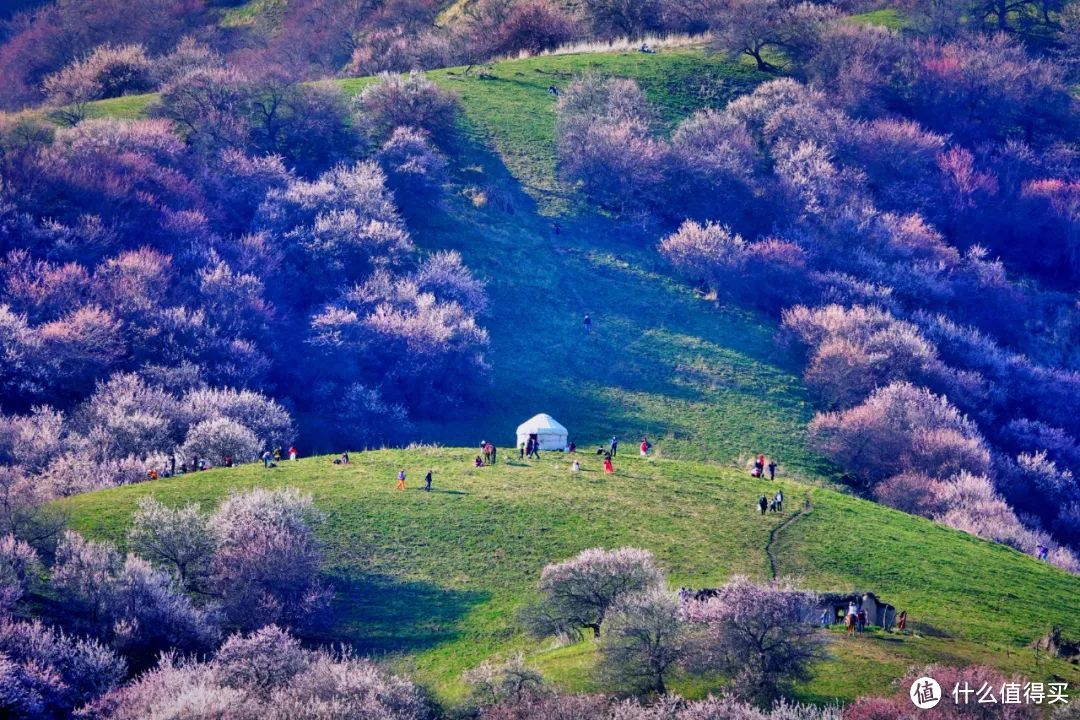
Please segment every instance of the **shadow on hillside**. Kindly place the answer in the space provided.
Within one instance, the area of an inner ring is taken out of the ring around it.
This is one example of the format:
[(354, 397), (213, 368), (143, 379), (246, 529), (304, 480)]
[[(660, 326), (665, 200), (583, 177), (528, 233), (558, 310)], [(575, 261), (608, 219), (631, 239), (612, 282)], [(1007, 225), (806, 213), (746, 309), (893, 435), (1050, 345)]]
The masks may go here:
[(489, 593), (451, 589), (420, 581), (405, 581), (386, 575), (366, 575), (352, 578), (336, 578), (334, 582), (338, 592), (333, 609), (336, 623), (328, 635), (338, 642), (345, 641), (358, 653), (373, 655), (424, 650), (457, 639), (460, 634), (458, 624), (473, 607), (489, 599)]

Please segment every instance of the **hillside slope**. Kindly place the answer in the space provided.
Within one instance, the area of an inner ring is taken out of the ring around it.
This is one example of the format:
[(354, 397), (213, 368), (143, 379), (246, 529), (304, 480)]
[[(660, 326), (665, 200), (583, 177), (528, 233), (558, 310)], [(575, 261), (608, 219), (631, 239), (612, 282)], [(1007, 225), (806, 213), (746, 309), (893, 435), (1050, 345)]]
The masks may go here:
[[(268, 470), (254, 464), (76, 496), (61, 502), (76, 530), (121, 541), (138, 499), (149, 494), (170, 505), (194, 501), (209, 509), (231, 491), (253, 487), (297, 487), (311, 493), (328, 518), (321, 532), (327, 556), (326, 572), (338, 588), (335, 625), (319, 637), (349, 642), (365, 652), (394, 654), (395, 661), (450, 699), (461, 695), (460, 673), (488, 657), (521, 649), (552, 678), (570, 687), (589, 688), (592, 647), (587, 642), (560, 648), (535, 643), (518, 633), (512, 615), (528, 598), (543, 565), (588, 547), (632, 545), (652, 550), (669, 573), (672, 586), (715, 586), (734, 572), (765, 579), (770, 573), (767, 544), (779, 574), (798, 574), (817, 590), (869, 590), (910, 612), (916, 634), (835, 639), (828, 659), (798, 692), (805, 699), (823, 701), (882, 691), (911, 665), (929, 662), (984, 662), (1037, 677), (1059, 676), (1080, 683), (1080, 671), (1060, 661), (1037, 661), (1025, 645), (1057, 624), (1072, 638), (1080, 634), (1075, 605), (1080, 579), (1019, 553), (862, 500), (786, 480), (779, 482), (788, 498), (787, 514), (760, 516), (752, 505), (758, 494), (776, 489), (739, 471), (686, 462), (617, 457), (615, 476), (604, 476), (595, 457), (583, 456), (583, 472), (572, 475), (562, 454), (548, 453), (538, 462), (518, 462), (505, 450), (497, 467), (472, 468), (472, 449), (417, 449), (356, 454), (352, 466), (335, 466), (324, 456)], [(419, 480), (428, 467), (435, 469), (435, 493), (419, 491)], [(393, 478), (402, 467), (410, 474), (409, 491), (395, 492)], [(775, 528), (797, 510), (800, 514), (772, 537)], [(701, 693), (709, 686), (679, 686), (684, 692)]]
[[(658, 109), (661, 122), (671, 123), (702, 106), (720, 106), (765, 78), (743, 65), (733, 65), (688, 47), (647, 56), (636, 52), (556, 55), (497, 63), (482, 73), (466, 73), (460, 68), (428, 72), (437, 83), (460, 94), (464, 112), (461, 141), (452, 154), (454, 176), (447, 198), (435, 212), (406, 215), (417, 243), (423, 250), (456, 249), (488, 287), (491, 310), (482, 320), (491, 333), (492, 383), (484, 384), (481, 400), (415, 432), (418, 440), (471, 446), (482, 438), (508, 441), (509, 435), (495, 436), (490, 427), (510, 428), (539, 411), (550, 412), (568, 427), (577, 443), (600, 442), (613, 435), (663, 437), (666, 454), (727, 462), (739, 456), (766, 451), (791, 470), (822, 472), (824, 467), (803, 446), (803, 428), (812, 413), (810, 400), (796, 375), (798, 362), (775, 349), (775, 324), (741, 308), (714, 306), (672, 280), (655, 250), (637, 238), (627, 238), (628, 229), (590, 211), (556, 176), (554, 138), (555, 98), (547, 92), (550, 85), (563, 86), (585, 71), (635, 78)], [(133, 96), (95, 104), (96, 116), (139, 117), (153, 96)], [(359, 93), (372, 78), (339, 80), (346, 92)], [(582, 336), (581, 318), (590, 312), (597, 330), (590, 339)], [(318, 429), (310, 430), (307, 440), (321, 451)]]

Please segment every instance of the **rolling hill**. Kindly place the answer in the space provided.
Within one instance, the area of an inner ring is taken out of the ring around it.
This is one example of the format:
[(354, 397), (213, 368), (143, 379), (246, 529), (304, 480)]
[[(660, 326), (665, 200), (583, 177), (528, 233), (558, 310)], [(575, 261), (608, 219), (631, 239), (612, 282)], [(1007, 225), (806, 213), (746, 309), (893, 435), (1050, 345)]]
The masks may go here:
[[(561, 453), (546, 453), (539, 462), (519, 462), (506, 450), (495, 467), (472, 468), (473, 449), (419, 448), (355, 453), (351, 466), (334, 466), (328, 457), (313, 457), (272, 469), (251, 464), (76, 496), (60, 502), (75, 530), (121, 542), (138, 499), (149, 494), (170, 505), (195, 502), (209, 509), (234, 489), (294, 486), (311, 493), (327, 518), (320, 532), (326, 551), (326, 572), (338, 589), (334, 625), (312, 640), (344, 641), (365, 652), (381, 655), (430, 684), (444, 700), (461, 697), (460, 673), (487, 658), (521, 650), (554, 681), (573, 689), (597, 689), (588, 672), (594, 649), (588, 641), (561, 647), (529, 640), (516, 629), (513, 612), (527, 601), (543, 566), (591, 546), (649, 548), (669, 572), (672, 586), (713, 587), (735, 572), (766, 579), (773, 573), (800, 576), (816, 590), (869, 590), (909, 612), (915, 632), (905, 636), (878, 634), (849, 639), (836, 633), (829, 658), (798, 691), (801, 698), (826, 703), (884, 690), (912, 664), (984, 662), (1034, 678), (1058, 676), (1076, 684), (1080, 670), (1060, 660), (1038, 659), (1025, 645), (1057, 624), (1071, 638), (1080, 634), (1075, 608), (1080, 580), (1020, 553), (835, 491), (778, 478), (790, 506), (783, 515), (759, 515), (753, 504), (759, 494), (776, 490), (738, 470), (691, 462), (617, 457), (615, 476), (604, 476), (597, 458), (582, 454), (583, 471), (574, 475)], [(429, 467), (435, 470), (434, 493), (421, 492), (418, 481)], [(407, 492), (394, 491), (395, 472), (403, 467), (411, 478)], [(679, 684), (676, 688), (689, 694), (703, 694), (710, 686)]]
[[(799, 686), (799, 697), (821, 703), (884, 690), (913, 663), (986, 663), (1035, 678), (1057, 676), (1080, 683), (1080, 670), (1059, 660), (1038, 659), (1026, 644), (1058, 624), (1071, 637), (1080, 635), (1075, 609), (1080, 580), (1016, 552), (831, 490), (820, 482), (833, 470), (805, 448), (803, 428), (814, 408), (798, 377), (798, 362), (774, 344), (775, 324), (744, 308), (718, 305), (672, 279), (652, 247), (628, 227), (589, 210), (556, 176), (552, 97), (546, 89), (589, 71), (636, 78), (668, 124), (703, 106), (720, 105), (765, 79), (754, 71), (683, 47), (651, 55), (620, 53), (554, 55), (498, 63), (477, 73), (448, 68), (428, 75), (461, 96), (465, 118), (453, 158), (453, 183), (446, 199), (432, 213), (405, 213), (417, 243), (425, 251), (454, 248), (488, 285), (491, 376), (476, 403), (416, 429), (416, 441), (474, 448), (481, 437), (509, 446), (517, 423), (538, 411), (550, 412), (568, 427), (582, 449), (615, 433), (629, 440), (647, 433), (657, 444), (659, 460), (619, 459), (617, 476), (606, 479), (590, 461), (582, 475), (572, 476), (563, 457), (475, 470), (472, 450), (427, 447), (362, 453), (351, 467), (336, 467), (320, 456), (270, 471), (252, 465), (78, 496), (61, 501), (76, 529), (120, 541), (139, 496), (152, 494), (167, 503), (196, 501), (208, 508), (234, 488), (292, 485), (312, 493), (325, 513), (326, 570), (337, 586), (336, 625), (314, 640), (344, 639), (365, 652), (384, 654), (451, 701), (461, 696), (461, 672), (492, 656), (521, 650), (552, 679), (569, 688), (590, 690), (591, 643), (556, 647), (522, 637), (512, 620), (545, 564), (591, 546), (633, 545), (650, 549), (670, 572), (672, 585), (714, 586), (736, 571), (763, 579), (773, 572), (799, 575), (814, 589), (871, 591), (911, 613), (916, 633), (837, 639), (812, 680)], [(786, 517), (756, 515), (751, 503), (768, 488), (730, 466), (761, 450), (780, 460), (790, 507)], [(394, 493), (392, 477), (403, 466), (416, 481), (429, 466), (435, 470), (437, 493)], [(97, 103), (99, 116), (138, 117), (153, 97), (137, 96)], [(593, 316), (597, 332), (586, 338), (579, 328), (585, 311)], [(359, 92), (371, 79), (339, 80), (347, 92)], [(694, 696), (712, 688), (682, 684), (675, 688)], [(318, 427), (308, 426), (308, 444), (319, 448)]]

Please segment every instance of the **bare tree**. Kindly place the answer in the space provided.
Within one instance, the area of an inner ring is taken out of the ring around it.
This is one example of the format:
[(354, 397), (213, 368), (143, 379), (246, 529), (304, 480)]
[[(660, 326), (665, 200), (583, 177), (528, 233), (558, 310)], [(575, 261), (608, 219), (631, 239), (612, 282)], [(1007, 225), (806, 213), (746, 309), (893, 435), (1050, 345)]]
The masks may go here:
[(734, 56), (746, 55), (754, 59), (759, 70), (772, 72), (779, 68), (766, 58), (779, 51), (801, 57), (814, 43), (814, 39), (837, 14), (831, 6), (788, 0), (729, 0), (718, 8), (711, 24), (714, 33), (713, 50)]

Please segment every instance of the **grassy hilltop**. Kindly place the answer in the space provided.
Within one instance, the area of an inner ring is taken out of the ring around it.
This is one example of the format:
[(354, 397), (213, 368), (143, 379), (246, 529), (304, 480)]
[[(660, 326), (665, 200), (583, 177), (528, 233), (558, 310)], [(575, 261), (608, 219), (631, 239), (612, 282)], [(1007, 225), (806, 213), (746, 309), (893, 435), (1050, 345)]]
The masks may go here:
[[(61, 503), (76, 530), (121, 541), (139, 497), (151, 495), (170, 505), (195, 501), (208, 509), (234, 489), (294, 486), (311, 493), (327, 519), (321, 533), (327, 556), (326, 573), (336, 584), (335, 622), (324, 638), (349, 642), (362, 651), (384, 654), (450, 699), (461, 696), (460, 673), (491, 656), (521, 650), (552, 679), (570, 688), (591, 688), (592, 643), (555, 648), (523, 637), (513, 621), (514, 611), (528, 600), (543, 565), (591, 546), (649, 548), (669, 572), (672, 586), (714, 587), (734, 572), (768, 579), (773, 563), (778, 574), (796, 574), (817, 590), (870, 590), (910, 613), (916, 633), (908, 636), (835, 637), (830, 658), (799, 691), (804, 699), (826, 702), (884, 690), (911, 665), (930, 662), (984, 662), (1034, 677), (1060, 676), (1077, 683), (1080, 672), (1061, 661), (1041, 661), (1023, 646), (1056, 624), (1075, 637), (1080, 631), (1074, 608), (1080, 580), (1020, 553), (869, 502), (784, 479), (786, 513), (761, 517), (753, 506), (758, 494), (776, 489), (737, 470), (681, 461), (616, 458), (616, 476), (604, 476), (595, 457), (583, 455), (583, 472), (572, 474), (565, 456), (547, 452), (540, 462), (519, 462), (505, 449), (497, 467), (472, 468), (473, 449), (417, 449), (357, 453), (351, 466), (332, 466), (329, 457), (316, 457), (268, 470), (254, 464), (71, 497)], [(427, 468), (435, 469), (435, 493), (418, 490)], [(394, 491), (394, 476), (402, 466), (409, 475), (409, 490)], [(693, 695), (710, 689), (706, 684), (678, 688)]]

